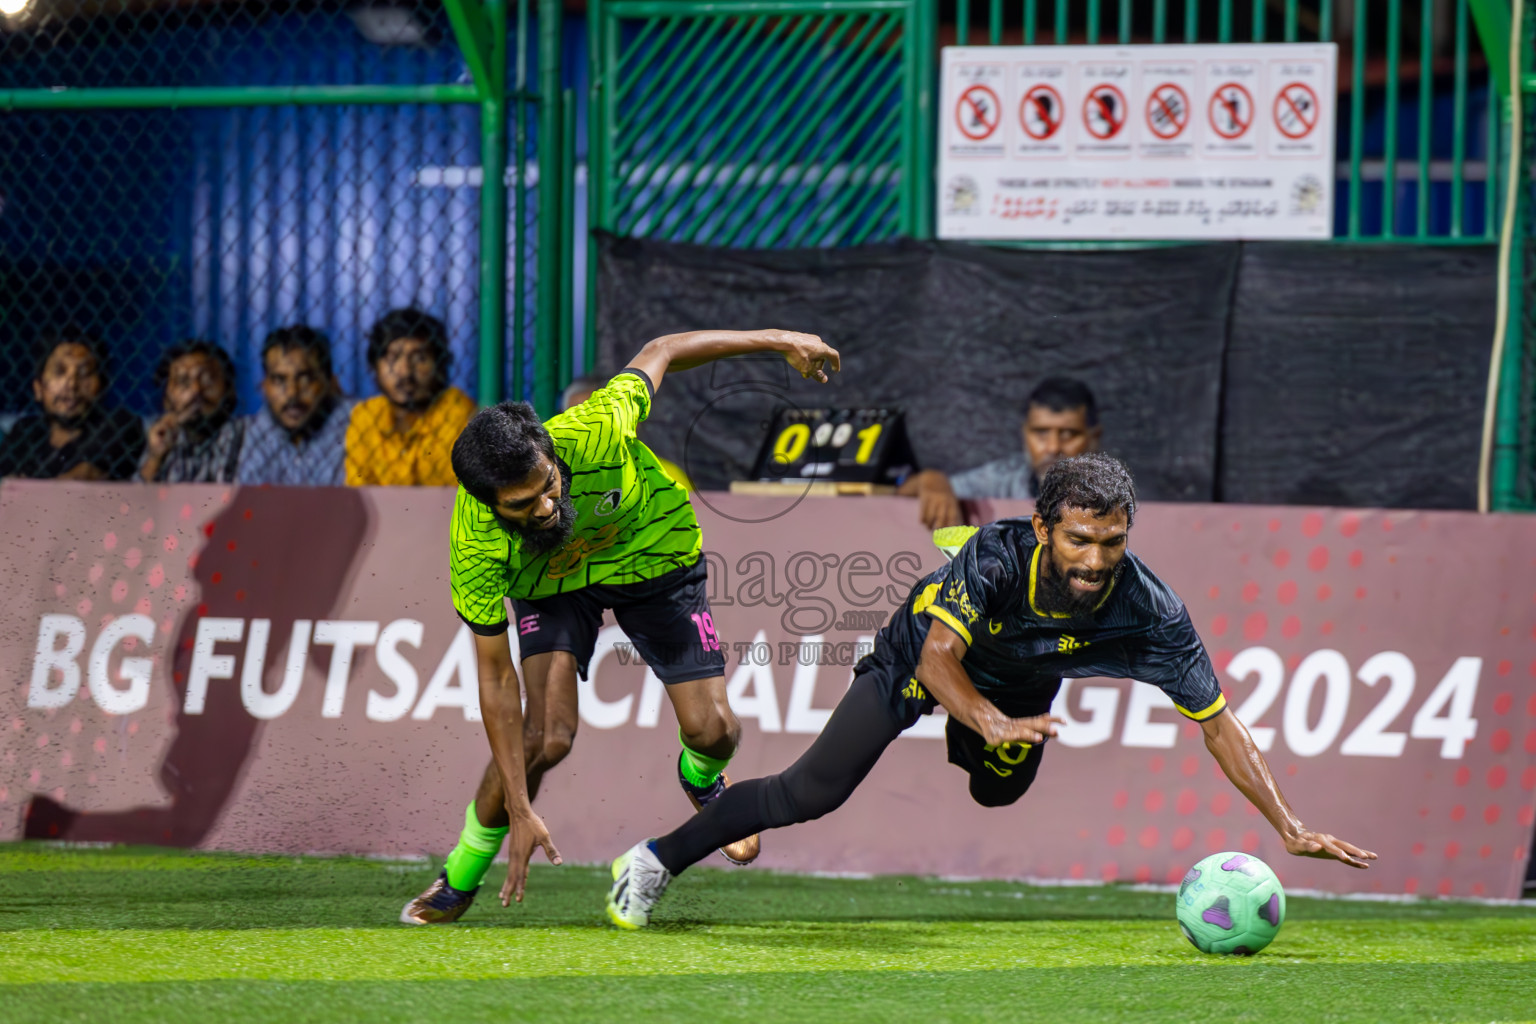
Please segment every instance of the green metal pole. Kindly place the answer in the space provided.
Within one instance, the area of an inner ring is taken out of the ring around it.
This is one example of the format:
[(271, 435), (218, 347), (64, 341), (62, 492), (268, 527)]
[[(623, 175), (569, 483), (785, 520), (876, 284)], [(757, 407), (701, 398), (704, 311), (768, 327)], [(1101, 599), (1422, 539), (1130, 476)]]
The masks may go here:
[(561, 336), (560, 303), (561, 234), (561, 85), (560, 52), (562, 9), (561, 0), (539, 0), (538, 15), (539, 47), (539, 133), (538, 268), (533, 391), (534, 407), (542, 418), (555, 414), (558, 396), (558, 348)]
[(0, 111), (18, 111), (235, 107), (313, 105), (477, 103), (482, 99), (477, 88), (469, 84), (442, 84), (434, 85), (378, 85), (308, 86), (93, 88), (28, 89), (0, 90)]
[(1454, 40), (1454, 56), (1451, 221), (1451, 237), (1460, 238), (1464, 235), (1465, 184), (1465, 157), (1466, 135), (1469, 130), (1467, 114), (1468, 71), (1468, 41), (1467, 0), (1456, 0)]
[[(561, 313), (559, 351), (560, 359), (559, 388), (562, 393), (573, 377), (574, 351), (574, 282), (573, 265), (576, 248), (574, 240), (575, 202), (575, 96), (569, 88), (562, 91), (561, 169), (559, 217), (561, 232), (559, 305)], [(591, 370), (583, 358), (584, 373)]]
[(615, 67), (611, 57), (616, 57), (609, 39), (617, 30), (610, 31), (602, 0), (590, 0), (587, 11), (589, 60), (588, 107), (586, 272), (585, 288), (584, 349), (587, 354), (586, 373), (593, 373), (597, 364), (597, 297), (598, 255), (593, 233), (596, 229), (608, 227), (602, 196), (607, 187), (606, 133), (610, 121), (607, 95), (612, 87), (605, 81), (603, 69)]
[(485, 11), (492, 33), (491, 66), (488, 70), (491, 90), (481, 101), (481, 122), (480, 327), (478, 396), (481, 406), (493, 405), (503, 399), (506, 298), (505, 292), (507, 203), (506, 188), (506, 0), (486, 0)]
[[(1490, 506), (1493, 511), (1508, 511), (1522, 508), (1520, 488), (1522, 454), (1529, 460), (1533, 453), (1521, 451), (1521, 406), (1527, 384), (1525, 371), (1526, 353), (1524, 334), (1524, 259), (1531, 191), (1529, 186), (1530, 168), (1526, 158), (1532, 150), (1532, 141), (1524, 138), (1520, 147), (1511, 152), (1516, 178), (1524, 187), (1517, 188), (1514, 209), (1506, 212), (1514, 218), (1508, 268), (1508, 308), (1498, 392), (1490, 487)], [(1533, 61), (1532, 48), (1536, 33), (1536, 20), (1527, 3), (1520, 32), (1518, 65), (1514, 70), (1519, 75), (1522, 106), (1536, 99), (1525, 87), (1525, 76)], [(1507, 146), (1512, 145), (1515, 125), (1514, 96), (1509, 96), (1501, 104)], [(1522, 110), (1521, 120), (1530, 121)]]
[(1418, 182), (1416, 194), (1417, 204), (1415, 221), (1418, 240), (1423, 241), (1430, 235), (1431, 151), (1433, 96), (1433, 34), (1431, 30), (1435, 0), (1423, 0), (1420, 29), (1421, 34), (1418, 145)]
[(1398, 154), (1400, 51), (1400, 3), (1388, 4), (1387, 47), (1387, 65), (1382, 210), (1382, 239), (1390, 239), (1396, 235), (1397, 152)]
[[(936, 200), (934, 160), (935, 156), (933, 98), (935, 94), (936, 67), (937, 5), (917, 0), (909, 8), (907, 36), (909, 40), (907, 48), (908, 80), (913, 83), (913, 94), (907, 105), (912, 114), (907, 134), (913, 141), (911, 154), (903, 163), (902, 189), (912, 210), (910, 228), (914, 239), (932, 239), (934, 232), (934, 207)], [(909, 171), (914, 179), (910, 186), (904, 178)]]
[(1361, 238), (1361, 212), (1363, 205), (1362, 169), (1366, 40), (1366, 2), (1356, 2), (1353, 45), (1350, 140), (1350, 200), (1348, 208), (1348, 220), (1347, 237), (1353, 241)]
[[(1509, 263), (1508, 315), (1499, 381), (1491, 472), (1490, 505), (1492, 511), (1507, 511), (1517, 508), (1520, 446), (1519, 429), (1523, 368), (1522, 322), (1523, 318), (1523, 283), (1524, 203), (1517, 201)], [(1506, 147), (1510, 143), (1511, 114), (1509, 97), (1504, 97), (1500, 102)]]

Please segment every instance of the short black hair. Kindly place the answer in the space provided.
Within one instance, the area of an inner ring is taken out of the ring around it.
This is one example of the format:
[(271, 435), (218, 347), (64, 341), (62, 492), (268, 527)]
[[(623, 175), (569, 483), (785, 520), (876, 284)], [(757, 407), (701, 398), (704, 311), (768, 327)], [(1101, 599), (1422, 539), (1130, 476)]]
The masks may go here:
[(40, 336), (35, 347), (33, 381), (41, 380), (47, 363), (57, 348), (67, 344), (79, 345), (87, 349), (95, 360), (103, 388), (109, 384), (108, 361), (105, 347), (98, 337), (76, 328), (68, 327), (62, 330)]
[(213, 342), (202, 339), (186, 339), (171, 346), (162, 353), (157, 363), (154, 373), (154, 381), (157, 387), (163, 390), (168, 382), (171, 368), (175, 361), (191, 355), (204, 355), (212, 357), (218, 364), (231, 391), (233, 393), (236, 372), (233, 360), (225, 349)]
[(1025, 404), (1024, 412), (1027, 419), (1029, 407), (1041, 406), (1055, 412), (1061, 412), (1083, 408), (1088, 427), (1098, 426), (1099, 418), (1096, 400), (1092, 392), (1085, 383), (1077, 379), (1065, 377), (1052, 377), (1041, 381), (1031, 392)]
[(1124, 464), (1112, 456), (1099, 452), (1090, 452), (1059, 461), (1052, 466), (1041, 482), (1035, 512), (1044, 522), (1048, 531), (1053, 530), (1067, 508), (1083, 509), (1098, 517), (1108, 516), (1117, 511), (1124, 511), (1128, 528), (1133, 524), (1137, 501), (1133, 479)]
[(291, 325), (273, 330), (265, 337), (261, 351), (261, 359), (264, 373), (266, 369), (266, 355), (274, 349), (289, 350), (297, 349), (308, 352), (315, 356), (323, 374), (329, 376), (333, 373), (330, 343), (327, 337), (319, 331), (306, 325)]
[(402, 338), (418, 339), (427, 343), (433, 354), (440, 377), (445, 377), (453, 358), (448, 345), (446, 327), (442, 321), (419, 309), (409, 307), (387, 311), (368, 331), (366, 359), (371, 367), (382, 359), (391, 343)]
[(507, 401), (479, 411), (465, 427), (454, 444), (451, 454), (452, 468), (461, 485), (472, 496), (487, 505), (495, 507), (498, 489), (524, 481), (531, 474), (541, 455), (553, 462), (557, 459), (552, 439), (532, 406), (525, 402)]

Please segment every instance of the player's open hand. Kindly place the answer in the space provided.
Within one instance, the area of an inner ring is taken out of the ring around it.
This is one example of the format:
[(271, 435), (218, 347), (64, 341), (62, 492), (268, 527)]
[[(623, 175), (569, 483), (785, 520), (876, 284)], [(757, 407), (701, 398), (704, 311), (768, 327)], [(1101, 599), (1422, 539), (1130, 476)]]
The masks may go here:
[(989, 745), (1008, 743), (1039, 743), (1046, 738), (1058, 735), (1057, 724), (1065, 724), (1065, 719), (1048, 714), (1021, 718), (1010, 718), (1001, 714), (982, 723), (983, 727), (979, 731)]
[(1376, 853), (1364, 850), (1331, 835), (1304, 829), (1295, 836), (1285, 838), (1285, 844), (1288, 852), (1294, 855), (1337, 860), (1355, 868), (1366, 869), (1370, 866), (1367, 861), (1378, 859)]
[(501, 903), (505, 908), (514, 899), (521, 904), (523, 898), (529, 863), (534, 849), (542, 846), (551, 864), (562, 864), (562, 859), (553, 843), (550, 835), (539, 816), (530, 809), (519, 814), (509, 807), (510, 822), (509, 841), (509, 865), (507, 878), (500, 892)]
[(766, 332), (777, 345), (782, 346), (787, 362), (806, 379), (814, 379), (823, 384), (829, 381), (828, 373), (840, 371), (840, 357), (838, 352), (827, 345), (816, 335), (787, 331), (770, 331)]

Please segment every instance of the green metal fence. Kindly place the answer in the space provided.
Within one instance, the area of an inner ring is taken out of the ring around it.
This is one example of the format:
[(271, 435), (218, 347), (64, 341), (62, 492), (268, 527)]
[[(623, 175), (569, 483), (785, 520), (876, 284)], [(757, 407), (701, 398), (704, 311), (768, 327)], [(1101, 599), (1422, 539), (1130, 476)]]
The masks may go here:
[[(835, 246), (931, 234), (932, 115), (934, 62), (932, 0), (593, 0), (589, 8), (591, 75), (589, 134), (589, 223), (598, 230), (713, 245), (768, 248)], [(594, 276), (589, 270), (588, 366), (595, 321), (591, 308)]]

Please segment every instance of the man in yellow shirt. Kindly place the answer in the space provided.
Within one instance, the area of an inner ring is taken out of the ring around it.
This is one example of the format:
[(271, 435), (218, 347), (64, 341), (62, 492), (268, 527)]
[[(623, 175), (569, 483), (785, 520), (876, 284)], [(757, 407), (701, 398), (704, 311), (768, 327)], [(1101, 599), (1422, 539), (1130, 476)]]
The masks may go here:
[(454, 486), (456, 482), (451, 463), (452, 444), (476, 410), (476, 402), (460, 389), (446, 385), (451, 356), (443, 322), (421, 311), (409, 308), (389, 311), (369, 330), (367, 357), (382, 394), (359, 403), (353, 411), (346, 438), (346, 481), (349, 486)]

